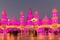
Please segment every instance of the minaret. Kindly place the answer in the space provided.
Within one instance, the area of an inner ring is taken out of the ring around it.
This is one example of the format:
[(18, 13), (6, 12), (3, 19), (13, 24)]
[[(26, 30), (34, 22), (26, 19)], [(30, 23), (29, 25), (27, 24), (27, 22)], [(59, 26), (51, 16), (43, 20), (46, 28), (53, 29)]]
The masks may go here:
[(24, 25), (25, 24), (24, 19), (24, 12), (22, 10), (20, 13), (20, 25)]
[(39, 19), (38, 9), (36, 9), (34, 15), (34, 17)]
[(34, 16), (32, 20), (33, 23), (39, 25), (40, 24), (39, 13), (38, 15), (38, 10), (37, 8), (34, 14)]
[(7, 25), (8, 23), (8, 18), (5, 10), (2, 11), (2, 16), (1, 21), (2, 25)]
[(58, 23), (58, 13), (57, 15), (58, 12), (56, 8), (55, 7), (52, 11), (52, 23)]
[(33, 9), (29, 8), (27, 17), (26, 24), (28, 25), (32, 25), (31, 19), (33, 18), (32, 14), (32, 10)]

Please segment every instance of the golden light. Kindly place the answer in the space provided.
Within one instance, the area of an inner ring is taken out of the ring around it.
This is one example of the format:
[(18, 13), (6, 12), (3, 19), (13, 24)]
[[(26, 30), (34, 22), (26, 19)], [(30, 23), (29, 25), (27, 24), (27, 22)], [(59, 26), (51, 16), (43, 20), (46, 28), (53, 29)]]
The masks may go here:
[(31, 19), (32, 22), (35, 22), (39, 20), (36, 18)]

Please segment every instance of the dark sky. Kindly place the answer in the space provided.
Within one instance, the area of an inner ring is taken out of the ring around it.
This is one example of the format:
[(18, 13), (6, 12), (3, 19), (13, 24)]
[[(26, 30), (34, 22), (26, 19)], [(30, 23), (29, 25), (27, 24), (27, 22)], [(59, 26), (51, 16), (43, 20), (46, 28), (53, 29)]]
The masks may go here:
[[(28, 8), (32, 8), (32, 11), (33, 11), (33, 15), (36, 8), (38, 8), (39, 11), (39, 16), (40, 16), (40, 18), (43, 18), (45, 14), (49, 17), (51, 18), (51, 10), (52, 10), (52, 8), (56, 7), (59, 11), (58, 12), (59, 15), (60, 15), (60, 0), (0, 0), (0, 16), (1, 16), (1, 12), (4, 9), (6, 10), (9, 18), (11, 18), (12, 16), (15, 16), (16, 17), (19, 18), (19, 13), (21, 10), (24, 10), (25, 18), (26, 18), (27, 12), (28, 11)], [(60, 17), (60, 16), (59, 17)]]

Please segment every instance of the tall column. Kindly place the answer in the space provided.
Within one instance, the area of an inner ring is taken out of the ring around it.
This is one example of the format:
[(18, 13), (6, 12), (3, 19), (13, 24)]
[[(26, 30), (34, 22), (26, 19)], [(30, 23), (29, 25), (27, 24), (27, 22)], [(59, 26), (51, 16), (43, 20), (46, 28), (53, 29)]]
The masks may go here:
[(7, 15), (6, 10), (3, 10), (2, 12), (1, 23), (3, 29), (4, 27), (4, 31), (5, 29), (8, 24), (8, 19)]
[(38, 9), (36, 9), (34, 14), (34, 18), (32, 19), (36, 19), (32, 21), (34, 21), (34, 24), (40, 25), (41, 21), (39, 18)]
[(58, 23), (58, 11), (55, 7), (53, 10), (52, 8), (52, 27), (54, 30), (53, 34), (54, 32), (54, 38), (56, 38), (57, 29), (58, 25), (57, 27)]
[(20, 13), (20, 25), (24, 25), (25, 24), (24, 19), (24, 12), (22, 10)]
[(56, 8), (52, 9), (52, 23), (58, 23), (58, 12)]
[(52, 9), (52, 27), (56, 32), (56, 30), (58, 23), (58, 12), (56, 8)]
[(5, 10), (2, 11), (2, 16), (1, 21), (2, 25), (7, 25), (8, 23), (8, 18)]
[(6, 10), (2, 10), (2, 15), (1, 20), (1, 24), (4, 29), (3, 33), (4, 31), (4, 40), (6, 40), (6, 35), (7, 37), (6, 33), (6, 29), (5, 31), (7, 24), (8, 26), (8, 19), (7, 15)]
[(32, 10), (33, 9), (29, 8), (27, 18), (26, 22), (27, 20), (26, 24), (28, 25), (32, 24), (31, 19), (33, 18), (32, 14)]

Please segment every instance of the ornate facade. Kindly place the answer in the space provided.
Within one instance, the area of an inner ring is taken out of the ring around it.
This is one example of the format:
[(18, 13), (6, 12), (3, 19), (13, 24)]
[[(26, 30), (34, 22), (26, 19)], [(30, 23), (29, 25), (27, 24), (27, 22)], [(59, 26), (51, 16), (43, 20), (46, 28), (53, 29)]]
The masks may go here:
[(29, 7), (28, 14), (25, 22), (24, 17), (24, 11), (22, 11), (20, 12), (20, 16), (19, 20), (14, 17), (13, 17), (10, 19), (9, 20), (7, 14), (5, 10), (2, 11), (2, 16), (0, 20), (0, 27), (3, 28), (21, 28), (19, 29), (29, 28), (27, 29), (32, 28), (36, 29), (43, 28), (51, 28), (56, 29), (60, 27), (60, 24), (58, 22), (58, 12), (56, 8), (53, 8), (52, 11), (52, 19), (49, 19), (46, 14), (45, 17), (42, 19), (39, 18), (39, 13), (37, 8), (35, 11), (33, 16), (32, 13), (32, 9), (30, 8)]

